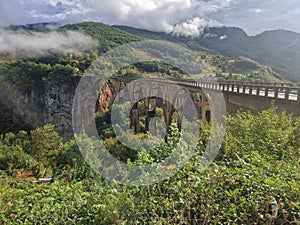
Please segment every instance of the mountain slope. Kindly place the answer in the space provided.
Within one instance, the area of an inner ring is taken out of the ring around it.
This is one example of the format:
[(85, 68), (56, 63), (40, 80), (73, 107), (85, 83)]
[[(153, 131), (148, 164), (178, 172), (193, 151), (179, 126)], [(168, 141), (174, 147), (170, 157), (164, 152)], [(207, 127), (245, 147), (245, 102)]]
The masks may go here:
[(288, 31), (282, 30), (268, 31), (256, 36), (250, 37), (241, 28), (227, 27), (222, 27), (206, 28), (201, 36), (194, 39), (183, 37), (177, 37), (162, 33), (158, 33), (122, 26), (116, 27), (130, 33), (140, 35), (147, 38), (153, 38), (167, 40), (177, 42), (196, 50), (207, 50), (211, 52), (233, 57), (245, 56), (271, 67), (275, 72), (279, 73), (282, 78), (295, 82), (300, 82), (300, 78), (299, 74), (300, 68), (300, 34)]
[(288, 77), (292, 81), (300, 81), (300, 63), (299, 65), (300, 58), (300, 34), (288, 31), (280, 30), (276, 31), (270, 31), (262, 33), (262, 34), (252, 38), (253, 43), (257, 45), (257, 50), (254, 52), (252, 52), (252, 57), (257, 60), (269, 65), (274, 68), (280, 73)]
[[(300, 56), (300, 34), (283, 30), (271, 31), (265, 32), (259, 35), (252, 37), (247, 36), (243, 31), (237, 28), (212, 28), (208, 31), (213, 34), (217, 34), (217, 36), (213, 38), (205, 38), (202, 36), (195, 40), (197, 43), (222, 54), (236, 57), (239, 56), (245, 56), (253, 59), (263, 64), (265, 64), (271, 67), (284, 78), (294, 82), (299, 82), (300, 80), (299, 72), (300, 68), (299, 64)], [(226, 39), (220, 40), (222, 36), (226, 36)]]
[(127, 43), (134, 41), (142, 40), (142, 38), (136, 35), (132, 34), (126, 32), (111, 26), (102, 23), (94, 22), (82, 22), (84, 23), (72, 24), (66, 25), (61, 27), (60, 29), (64, 30), (81, 31), (89, 35), (94, 39), (103, 44), (104, 43), (108, 44), (111, 47), (115, 47), (115, 46)]
[[(275, 48), (270, 43), (264, 44), (269, 39), (275, 35), (271, 32), (267, 32), (258, 37), (249, 37), (242, 29), (225, 27), (217, 28), (206, 28), (202, 36), (194, 39), (186, 37), (173, 36), (162, 32), (155, 32), (124, 26), (112, 26), (96, 22), (83, 22), (83, 23), (64, 25), (54, 30), (59, 31), (64, 31), (68, 30), (75, 31), (80, 31), (89, 35), (98, 42), (98, 46), (94, 51), (95, 55), (89, 56), (84, 59), (80, 55), (72, 54), (71, 59), (67, 53), (67, 58), (55, 55), (51, 56), (45, 56), (44, 59), (35, 59), (34, 61), (38, 63), (50, 63), (51, 65), (60, 64), (71, 64), (82, 73), (91, 63), (98, 56), (112, 48), (124, 44), (135, 41), (151, 39), (171, 41), (189, 48), (202, 54), (205, 52), (216, 55), (214, 64), (209, 64), (215, 74), (223, 73), (226, 75), (231, 74), (242, 75), (244, 79), (245, 75), (255, 81), (276, 81), (278, 76), (270, 69), (261, 65), (251, 62), (247, 58), (255, 59), (262, 64), (270, 65), (274, 70), (282, 75), (286, 74), (291, 76), (281, 76), (284, 78), (293, 78), (294, 73), (293, 69), (299, 65), (295, 62), (295, 57), (291, 56), (289, 63), (293, 63), (294, 68), (282, 62), (282, 59), (277, 59), (283, 54), (277, 54), (278, 51), (272, 52)], [(48, 32), (47, 28), (58, 24), (34, 24), (18, 27), (11, 27), (11, 29), (24, 29), (44, 32)], [(293, 54), (296, 55), (297, 51), (293, 49), (293, 45), (298, 44), (297, 41), (298, 34), (293, 33), (289, 39), (289, 46), (292, 46)], [(284, 47), (285, 39), (278, 38), (273, 42), (277, 41), (275, 45), (282, 46), (282, 53), (288, 47)], [(269, 57), (270, 53), (272, 57)]]

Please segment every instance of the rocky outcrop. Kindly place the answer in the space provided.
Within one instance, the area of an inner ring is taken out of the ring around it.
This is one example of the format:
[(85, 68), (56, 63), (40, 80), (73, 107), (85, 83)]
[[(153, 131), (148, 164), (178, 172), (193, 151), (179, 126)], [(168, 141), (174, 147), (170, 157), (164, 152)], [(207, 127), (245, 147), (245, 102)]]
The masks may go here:
[(0, 96), (0, 133), (5, 133), (10, 131), (14, 132), (22, 129), (27, 130), (31, 129), (40, 125), (44, 123), (44, 92), (40, 90), (20, 90), (14, 85), (3, 79), (0, 79), (0, 85), (1, 89)]
[(55, 124), (58, 132), (62, 135), (64, 139), (69, 139), (73, 136), (72, 127), (72, 106), (75, 88), (70, 90), (71, 87), (54, 85), (48, 82), (45, 87), (44, 106), (44, 115), (45, 113), (44, 123), (48, 123)]
[(21, 90), (7, 82), (8, 81), (1, 80), (0, 85), (2, 89), (0, 96), (0, 133), (12, 132), (16, 132), (21, 129), (26, 130), (30, 130), (48, 123), (55, 124), (57, 130), (66, 140), (73, 136), (72, 129), (72, 102), (76, 85), (61, 85), (55, 84), (49, 81), (46, 81), (40, 86), (30, 90)]
[(96, 109), (96, 113), (97, 111), (100, 115), (106, 112), (113, 103), (120, 90), (124, 88), (125, 83), (124, 83), (119, 79), (110, 79), (103, 84), (100, 90), (100, 91), (97, 102)]

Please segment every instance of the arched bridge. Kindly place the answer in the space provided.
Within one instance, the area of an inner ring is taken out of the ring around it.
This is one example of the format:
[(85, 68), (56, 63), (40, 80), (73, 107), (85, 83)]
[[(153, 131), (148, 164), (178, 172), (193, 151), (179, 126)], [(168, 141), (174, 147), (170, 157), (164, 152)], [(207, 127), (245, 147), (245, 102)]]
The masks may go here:
[[(97, 109), (98, 112), (105, 112), (113, 103), (117, 97), (122, 98), (126, 97), (131, 102), (135, 103), (142, 99), (144, 102), (146, 117), (146, 126), (148, 130), (150, 118), (154, 117), (153, 110), (157, 106), (163, 108), (164, 117), (166, 124), (169, 125), (173, 114), (176, 110), (188, 107), (188, 98), (192, 100), (198, 113), (198, 117), (204, 121), (207, 121), (217, 117), (226, 113), (234, 113), (241, 109), (257, 112), (267, 109), (273, 104), (277, 106), (279, 110), (284, 110), (289, 114), (296, 116), (300, 116), (300, 87), (298, 84), (284, 83), (261, 83), (239, 82), (222, 82), (205, 80), (199, 81), (180, 79), (148, 78), (137, 79), (137, 80), (130, 79), (110, 78), (102, 87), (99, 95)], [(139, 114), (137, 104), (134, 104), (130, 115), (132, 128), (137, 132), (140, 132), (139, 121)]]

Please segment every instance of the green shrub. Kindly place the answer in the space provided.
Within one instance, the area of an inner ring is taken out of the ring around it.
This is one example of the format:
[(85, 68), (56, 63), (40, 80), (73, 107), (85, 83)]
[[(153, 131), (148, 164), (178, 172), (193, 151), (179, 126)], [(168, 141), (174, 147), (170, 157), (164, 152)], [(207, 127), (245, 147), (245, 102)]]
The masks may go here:
[[(241, 112), (234, 116), (229, 116), (226, 135), (224, 142), (216, 160), (203, 171), (202, 164), (202, 153), (209, 138), (210, 126), (205, 124), (200, 125), (202, 130), (197, 152), (185, 166), (172, 177), (159, 183), (147, 186), (126, 186), (103, 180), (100, 176), (88, 171), (89, 168), (81, 157), (74, 140), (61, 145), (54, 165), (60, 172), (53, 184), (37, 184), (16, 180), (0, 171), (0, 223), (7, 224), (267, 224), (300, 224), (300, 181), (299, 138), (300, 120), (292, 118), (284, 113), (277, 113), (274, 107), (257, 115), (253, 115), (248, 112)], [(130, 165), (151, 164), (164, 159), (178, 142), (180, 134), (173, 123), (172, 134), (168, 136), (169, 142), (150, 152), (142, 151), (137, 155), (138, 159)], [(24, 143), (9, 133), (6, 138), (0, 144), (1, 148), (11, 147), (10, 151), (18, 152), (15, 143)], [(113, 139), (108, 139), (108, 145), (118, 148)]]

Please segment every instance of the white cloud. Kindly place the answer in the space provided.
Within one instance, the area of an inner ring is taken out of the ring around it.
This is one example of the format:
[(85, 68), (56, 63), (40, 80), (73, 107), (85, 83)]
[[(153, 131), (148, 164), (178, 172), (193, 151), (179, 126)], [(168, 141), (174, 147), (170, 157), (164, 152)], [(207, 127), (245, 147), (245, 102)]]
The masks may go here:
[(223, 24), (227, 26), (235, 26), (243, 28), (247, 33), (251, 35), (255, 35), (262, 32), (266, 30), (285, 29), (300, 32), (300, 27), (299, 23), (300, 19), (300, 7), (299, 0), (287, 0), (283, 1), (273, 0), (237, 0), (233, 7), (228, 8), (225, 13), (225, 11), (218, 13), (212, 17), (217, 20), (222, 20)]
[(46, 32), (35, 32), (17, 31), (13, 31), (5, 29), (0, 29), (0, 53), (17, 53), (19, 52), (35, 54), (45, 54), (49, 51), (55, 52), (59, 52), (66, 51), (71, 52), (85, 50), (95, 47), (96, 43), (88, 36), (79, 32), (71, 31), (63, 32), (59, 32), (53, 31), (45, 33)]
[[(2, 0), (0, 3), (0, 25), (41, 22), (50, 21), (78, 22), (85, 21), (99, 21), (111, 24), (119, 24), (137, 27), (155, 31), (161, 31), (179, 34), (183, 33), (187, 36), (195, 36), (197, 32), (201, 33), (202, 25), (214, 23), (230, 26), (237, 26), (243, 28), (250, 34), (256, 34), (267, 29), (276, 29), (281, 28), (288, 29), (300, 32), (299, 19), (300, 21), (300, 7), (299, 0), (287, 0), (283, 1), (273, 0), (14, 0), (8, 1)], [(200, 20), (201, 22), (200, 26), (196, 26)]]
[(103, 20), (111, 23), (120, 24), (124, 24), (132, 26), (157, 31), (163, 31), (169, 33), (173, 33), (177, 35), (182, 35), (195, 37), (200, 34), (204, 26), (214, 24), (221, 24), (211, 19), (204, 19), (208, 14), (216, 12), (228, 7), (235, 1), (233, 0), (212, 0), (208, 1), (198, 0), (138, 0), (140, 1), (132, 0), (111, 0), (109, 1), (87, 0), (87, 4), (93, 8), (95, 13), (97, 13), (102, 16)]
[[(217, 12), (229, 7), (235, 0), (159, 0), (13, 0), (23, 7), (23, 22), (28, 23), (63, 20), (66, 22), (76, 22), (90, 20), (94, 20), (112, 24), (121, 24), (157, 31), (161, 31), (169, 33), (173, 32), (177, 35), (183, 34), (187, 36), (195, 36), (200, 34), (204, 24), (208, 25), (215, 20), (205, 18), (210, 14)], [(1, 24), (7, 24), (11, 22), (16, 23), (20, 20), (7, 20)]]
[(205, 27), (212, 26), (217, 26), (221, 24), (217, 22), (218, 21), (207, 20), (197, 17), (195, 18), (187, 21), (180, 24), (175, 25), (172, 34), (178, 36), (184, 36), (191, 37), (193, 38), (198, 36), (203, 33)]
[(254, 9), (249, 9), (249, 12), (253, 14), (260, 14), (265, 12), (268, 10), (264, 10), (259, 8), (252, 8)]
[(215, 38), (219, 36), (216, 34), (210, 33), (206, 33), (202, 36), (206, 39)]
[(65, 20), (69, 18), (74, 18), (77, 16), (81, 18), (91, 11), (90, 7), (85, 5), (84, 1), (76, 0), (27, 0), (26, 4), (27, 8), (26, 12), (28, 17), (33, 19), (36, 21), (52, 21)]
[(228, 36), (226, 35), (224, 35), (219, 38), (220, 40), (224, 40), (228, 38)]

